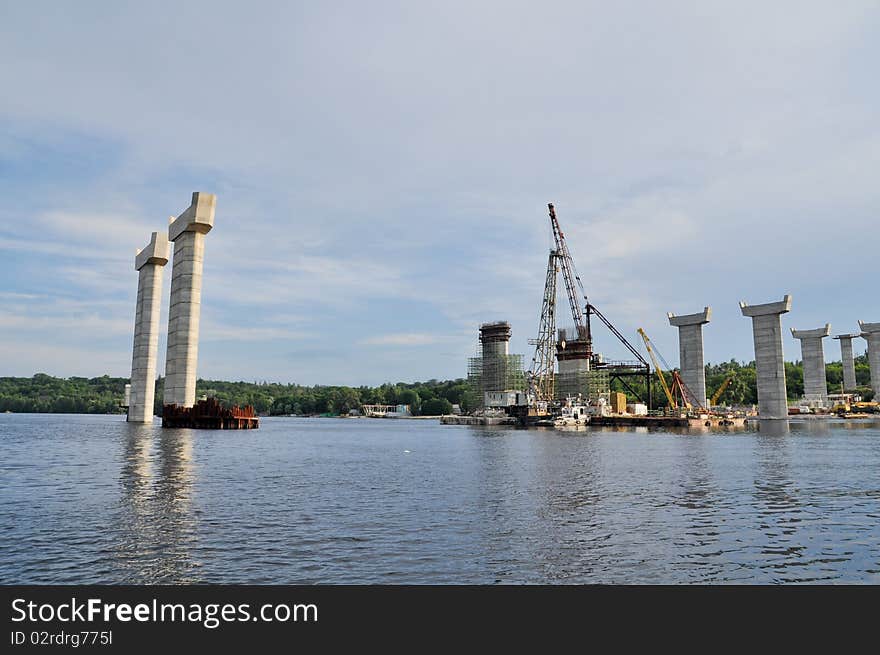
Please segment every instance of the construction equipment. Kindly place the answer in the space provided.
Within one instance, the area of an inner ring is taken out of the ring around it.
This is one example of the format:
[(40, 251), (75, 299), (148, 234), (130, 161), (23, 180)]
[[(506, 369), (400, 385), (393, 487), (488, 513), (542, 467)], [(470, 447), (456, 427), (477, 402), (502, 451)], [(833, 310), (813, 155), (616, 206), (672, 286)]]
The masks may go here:
[(557, 275), (559, 267), (559, 260), (558, 251), (553, 250), (549, 253), (541, 315), (539, 323), (538, 337), (528, 342), (536, 346), (530, 369), (528, 373), (529, 383), (529, 391), (534, 403), (552, 401), (554, 396), (555, 342), (555, 322), (557, 287)]
[[(524, 421), (529, 417), (541, 417), (551, 413), (551, 405), (555, 400), (555, 394), (562, 392), (561, 382), (556, 379), (555, 364), (563, 351), (567, 360), (586, 360), (586, 366), (576, 368), (574, 376), (569, 372), (565, 377), (574, 377), (579, 395), (588, 389), (592, 396), (600, 386), (608, 395), (610, 380), (619, 380), (635, 397), (651, 406), (650, 366), (639, 353), (607, 319), (589, 301), (560, 226), (553, 203), (548, 203), (548, 209), (554, 244), (549, 254), (539, 326), (537, 338), (528, 341), (535, 349), (528, 377), (528, 390), (525, 403), (508, 408), (508, 413)], [(592, 314), (596, 315), (636, 358), (637, 362), (605, 362), (600, 355), (593, 353), (590, 320)], [(561, 271), (575, 330), (574, 339), (561, 335), (556, 341), (557, 276)], [(646, 377), (647, 402), (626, 382), (624, 376), (638, 375)], [(582, 384), (588, 378), (590, 382)], [(581, 377), (581, 372), (588, 374)]]
[(574, 263), (558, 221), (553, 203), (548, 203), (548, 209), (558, 258), (569, 302), (575, 329), (579, 340), (586, 340), (588, 347), (588, 354), (592, 357), (592, 344), (589, 324), (580, 306), (579, 291), (582, 298), (588, 300), (580, 278), (576, 272)]
[(717, 405), (718, 401), (734, 378), (736, 376), (732, 375), (723, 381), (710, 400), (710, 407)]
[(638, 332), (645, 344), (648, 353), (654, 364), (656, 372), (671, 410), (677, 408), (677, 404), (663, 372), (652, 347), (652, 342), (642, 328), (638, 328)]
[[(697, 410), (704, 413), (706, 410), (680, 377), (679, 373), (670, 366), (658, 351), (656, 347), (642, 328), (637, 329), (645, 344), (648, 353), (653, 362), (657, 375), (667, 399), (670, 409), (675, 410), (685, 409), (689, 411)], [(664, 371), (670, 371), (673, 381), (672, 387), (666, 382)]]
[(852, 407), (853, 411), (863, 412), (868, 413), (880, 413), (880, 402), (874, 401), (862, 401), (853, 403), (852, 402)]
[[(609, 383), (617, 380), (634, 396), (651, 407), (652, 401), (650, 379), (651, 371), (647, 362), (638, 351), (623, 335), (589, 300), (560, 226), (553, 203), (549, 203), (548, 208), (556, 251), (559, 258), (559, 267), (562, 272), (577, 337), (576, 342), (561, 342), (557, 345), (569, 351), (576, 349), (589, 361), (589, 368), (607, 374)], [(601, 355), (593, 352), (591, 321), (591, 315), (596, 315), (608, 329), (635, 357), (635, 361), (625, 362), (614, 362), (604, 361)], [(630, 376), (645, 377), (647, 398), (643, 398), (626, 380)], [(581, 297), (585, 304), (581, 310)]]
[(853, 410), (849, 402), (841, 401), (836, 403), (831, 407), (829, 411), (833, 414), (844, 415), (849, 413)]

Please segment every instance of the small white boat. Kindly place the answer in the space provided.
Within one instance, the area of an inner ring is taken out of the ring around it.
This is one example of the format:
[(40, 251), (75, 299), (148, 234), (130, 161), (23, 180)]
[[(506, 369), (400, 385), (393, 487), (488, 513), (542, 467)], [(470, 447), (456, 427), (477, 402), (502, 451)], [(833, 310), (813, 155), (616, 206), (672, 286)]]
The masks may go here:
[(570, 426), (587, 425), (590, 420), (589, 408), (581, 403), (566, 403), (561, 409), (559, 414), (554, 420), (554, 425), (558, 427), (565, 426)]

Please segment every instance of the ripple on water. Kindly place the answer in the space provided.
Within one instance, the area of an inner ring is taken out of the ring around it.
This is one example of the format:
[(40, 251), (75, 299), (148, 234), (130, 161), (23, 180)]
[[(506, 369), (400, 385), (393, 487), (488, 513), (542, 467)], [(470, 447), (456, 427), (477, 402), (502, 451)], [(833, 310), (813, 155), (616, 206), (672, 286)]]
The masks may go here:
[(583, 430), (571, 433), (456, 427), (416, 421), (268, 419), (257, 432), (202, 432), (127, 425), (121, 417), (4, 415), (0, 419), (2, 497), (0, 501), (0, 583), (179, 583), (212, 582), (273, 583), (590, 583), (781, 583), (880, 582), (880, 424), (867, 422), (793, 427), (789, 435), (772, 437), (753, 431), (684, 435), (665, 432), (636, 433)]

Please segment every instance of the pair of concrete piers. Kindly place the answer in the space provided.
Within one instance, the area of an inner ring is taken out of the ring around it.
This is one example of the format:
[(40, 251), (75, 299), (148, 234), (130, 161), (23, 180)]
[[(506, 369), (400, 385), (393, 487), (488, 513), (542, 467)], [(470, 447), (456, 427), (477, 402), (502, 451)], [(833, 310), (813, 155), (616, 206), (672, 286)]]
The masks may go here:
[(203, 261), (205, 236), (213, 227), (216, 202), (216, 195), (194, 192), (190, 206), (176, 218), (171, 217), (167, 234), (153, 231), (149, 245), (136, 253), (135, 268), (139, 274), (134, 336), (128, 422), (148, 423), (153, 422), (162, 282), (162, 274), (169, 258), (170, 242), (174, 242), (174, 251), (168, 324), (165, 382), (163, 404), (175, 404), (190, 408), (195, 402), (196, 373), (198, 354)]
[[(792, 298), (787, 294), (782, 301), (752, 306), (741, 301), (740, 308), (743, 315), (752, 318), (758, 393), (759, 416), (763, 419), (783, 419), (788, 417), (788, 409), (783, 350), (781, 316), (791, 310)], [(679, 329), (680, 363), (682, 379), (695, 396), (697, 401), (708, 405), (706, 394), (702, 328), (711, 318), (711, 307), (706, 307), (701, 313), (679, 316), (668, 314), (669, 323)], [(801, 342), (804, 371), (804, 395), (806, 399), (828, 403), (823, 338), (831, 335), (831, 326), (827, 324), (822, 328), (811, 330), (791, 330), (793, 336)], [(833, 338), (840, 340), (845, 389), (853, 390), (856, 384), (852, 339), (861, 336), (867, 340), (872, 387), (876, 397), (880, 397), (880, 323), (867, 323), (860, 321), (861, 335), (839, 335)]]

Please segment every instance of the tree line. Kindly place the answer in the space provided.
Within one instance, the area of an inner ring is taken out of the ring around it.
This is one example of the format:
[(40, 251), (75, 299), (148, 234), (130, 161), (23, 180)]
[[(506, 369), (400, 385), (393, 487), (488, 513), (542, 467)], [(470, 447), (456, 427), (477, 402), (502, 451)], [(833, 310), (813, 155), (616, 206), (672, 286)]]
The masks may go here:
[[(236, 382), (198, 379), (196, 395), (214, 397), (226, 405), (252, 405), (260, 415), (344, 415), (364, 404), (407, 404), (414, 415), (433, 416), (451, 413), (453, 403), (460, 405), (463, 411), (469, 411), (473, 396), (465, 379), (408, 383), (387, 383), (374, 387), (360, 387), (287, 384), (264, 382)], [(0, 377), (0, 412), (73, 413), (111, 414), (124, 412), (122, 406), (127, 378), (104, 376), (92, 378), (79, 377), (61, 378), (39, 373), (31, 377)], [(749, 405), (758, 403), (754, 362), (742, 363), (733, 361), (706, 365), (707, 390), (710, 397), (729, 376), (732, 380), (719, 400), (728, 405)], [(797, 400), (803, 395), (803, 367), (799, 362), (785, 362), (788, 400)], [(866, 354), (856, 358), (856, 377), (863, 397), (871, 400), (870, 375)], [(842, 363), (834, 362), (825, 365), (829, 392), (840, 392), (843, 377)], [(629, 378), (630, 391), (616, 381), (613, 389), (626, 392), (631, 400), (636, 400), (632, 390), (644, 395), (644, 381), (639, 378)], [(155, 412), (160, 415), (164, 380), (160, 378), (156, 382)], [(654, 400), (661, 407), (666, 401), (654, 378)]]
[[(468, 387), (464, 380), (386, 383), (376, 387), (361, 387), (284, 384), (265, 382), (236, 382), (198, 379), (196, 387), (196, 396), (216, 397), (224, 405), (252, 405), (260, 415), (343, 415), (366, 404), (409, 405), (413, 415), (439, 415), (451, 413), (453, 404), (462, 404)], [(123, 413), (124, 393), (128, 378), (104, 376), (93, 378), (77, 377), (59, 378), (39, 373), (31, 377), (0, 377), (0, 412), (33, 413), (85, 413), (102, 414)], [(156, 384), (154, 412), (161, 415), (164, 379), (159, 377)]]

